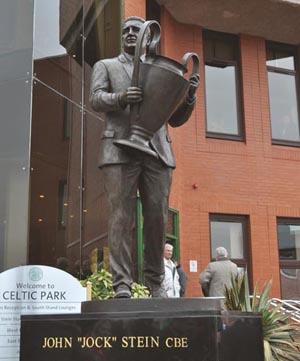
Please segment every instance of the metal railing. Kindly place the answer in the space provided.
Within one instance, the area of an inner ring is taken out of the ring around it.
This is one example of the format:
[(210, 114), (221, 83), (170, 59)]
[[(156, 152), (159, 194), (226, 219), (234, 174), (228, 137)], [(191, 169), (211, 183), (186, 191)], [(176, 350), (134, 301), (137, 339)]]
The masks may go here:
[[(277, 298), (273, 298), (269, 300), (269, 304), (274, 307), (278, 307), (279, 311), (283, 314), (289, 316), (290, 319), (295, 322), (300, 323), (300, 300), (284, 300)], [(216, 299), (223, 300), (226, 298), (224, 297), (206, 297), (210, 299)], [(251, 298), (254, 296), (250, 296)]]
[(272, 306), (277, 307), (279, 308), (280, 312), (290, 317), (290, 319), (298, 323), (300, 323), (300, 301), (296, 300), (282, 300), (277, 298), (273, 298), (269, 301)]

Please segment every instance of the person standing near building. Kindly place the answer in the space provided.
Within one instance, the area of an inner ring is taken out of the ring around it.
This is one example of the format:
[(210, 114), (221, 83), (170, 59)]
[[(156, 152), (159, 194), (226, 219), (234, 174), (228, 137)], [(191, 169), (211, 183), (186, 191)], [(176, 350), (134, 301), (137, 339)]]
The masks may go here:
[(200, 274), (200, 278), (199, 280), (204, 296), (215, 297), (224, 297), (224, 290), (225, 286), (229, 286), (231, 282), (231, 277), (234, 276), (234, 277), (238, 274), (238, 270), (237, 265), (228, 259), (228, 254), (227, 250), (223, 247), (217, 247), (216, 250), (216, 262), (210, 262), (204, 271)]
[(168, 298), (173, 298), (180, 297), (180, 289), (179, 276), (177, 270), (176, 264), (172, 261), (173, 251), (173, 247), (170, 243), (166, 243), (164, 249), (164, 259), (165, 271), (165, 275), (163, 283), (163, 288), (165, 291)]
[(187, 276), (186, 274), (179, 263), (176, 263), (176, 267), (178, 275), (179, 275), (180, 293), (180, 297), (185, 297), (185, 295), (187, 284)]

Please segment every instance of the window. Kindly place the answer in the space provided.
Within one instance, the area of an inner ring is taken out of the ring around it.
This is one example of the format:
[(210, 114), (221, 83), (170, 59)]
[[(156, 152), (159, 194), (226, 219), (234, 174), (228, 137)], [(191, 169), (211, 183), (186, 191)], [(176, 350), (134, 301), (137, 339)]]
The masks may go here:
[(207, 137), (214, 137), (236, 139), (243, 139), (243, 133), (241, 115), (241, 108), (239, 76), (239, 60), (240, 56), (239, 45), (239, 40), (237, 36), (209, 31), (204, 31), (204, 38), (205, 75), (206, 103), (206, 117)]
[(300, 140), (299, 133), (299, 114), (297, 96), (297, 84), (296, 61), (296, 53), (294, 48), (286, 45), (267, 42), (267, 64), (269, 89), (270, 107), (271, 118), (272, 138), (274, 144), (299, 145)]
[(292, 219), (278, 218), (277, 223), (278, 242), (279, 252), (280, 273), (282, 297), (284, 299), (299, 299), (300, 295), (300, 219)]
[(215, 249), (218, 247), (225, 247), (227, 249), (230, 259), (237, 264), (240, 269), (244, 269), (249, 268), (248, 259), (248, 218), (245, 216), (214, 215), (213, 215), (210, 215), (210, 225), (211, 247), (211, 251), (212, 259), (215, 259)]
[(166, 242), (167, 242), (173, 245), (174, 249), (173, 253), (173, 257), (178, 263), (180, 258), (179, 249), (179, 214), (178, 210), (173, 209), (169, 208), (168, 213), (168, 220), (166, 232)]
[[(92, 67), (98, 59), (116, 57), (120, 52), (120, 41), (122, 6), (122, 0), (49, 0), (34, 0), (34, 40), (31, 32), (27, 42), (23, 33), (19, 41), (22, 49), (33, 41), (33, 49), (25, 49), (30, 55), (34, 53), (34, 77), (31, 131), (31, 146), (30, 223), (28, 263), (35, 264), (57, 265), (57, 260), (62, 257), (67, 257), (69, 262), (69, 272), (78, 277), (84, 277), (90, 267), (90, 256), (96, 248), (106, 250), (108, 217), (106, 196), (103, 186), (103, 176), (96, 167), (97, 157), (94, 150), (98, 145), (103, 125), (99, 120), (100, 115), (92, 110), (88, 99)], [(19, 54), (20, 62), (15, 66), (16, 61), (11, 61), (14, 74), (17, 68), (31, 69)], [(19, 107), (14, 107), (24, 115), (27, 110), (27, 105), (22, 103), (17, 96)], [(31, 29), (22, 17), (22, 25), (26, 31)], [(11, 94), (6, 83), (1, 94)], [(32, 21), (32, 11), (24, 7), (25, 12)], [(16, 113), (12, 113), (18, 124), (20, 129), (20, 118)], [(24, 253), (25, 261), (18, 256), (20, 263), (26, 262), (26, 243)], [(25, 148), (29, 150), (28, 141), (24, 135)], [(0, 226), (0, 268), (1, 264), (1, 230)], [(25, 78), (17, 72), (22, 84)], [(33, 2), (21, 1), (31, 7)], [(11, 120), (2, 108), (6, 119)], [(42, 193), (46, 196), (42, 199), (38, 196)], [(10, 236), (9, 238), (18, 240), (19, 237)], [(23, 160), (25, 151), (19, 159)], [(27, 101), (30, 108), (30, 96)], [(26, 88), (17, 84), (20, 89)]]

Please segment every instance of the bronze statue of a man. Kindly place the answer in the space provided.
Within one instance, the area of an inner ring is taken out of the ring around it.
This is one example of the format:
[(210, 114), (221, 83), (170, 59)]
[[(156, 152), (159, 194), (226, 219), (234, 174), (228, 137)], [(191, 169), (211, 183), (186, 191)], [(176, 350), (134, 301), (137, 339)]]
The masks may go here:
[[(153, 297), (166, 297), (165, 293), (161, 287), (164, 276), (163, 252), (165, 240), (165, 231), (168, 214), (168, 204), (172, 175), (175, 163), (168, 132), (167, 125), (163, 125), (154, 135), (150, 143), (152, 148), (157, 154), (157, 159), (138, 150), (127, 151), (114, 145), (114, 141), (123, 138), (128, 134), (130, 125), (130, 104), (143, 102), (143, 90), (138, 87), (131, 87), (131, 82), (133, 70), (133, 61), (138, 33), (145, 20), (138, 17), (129, 17), (124, 22), (122, 34), (123, 51), (118, 57), (99, 61), (94, 65), (91, 84), (90, 101), (94, 110), (105, 114), (105, 127), (102, 137), (99, 164), (104, 176), (105, 189), (107, 193), (110, 213), (108, 231), (108, 237), (110, 256), (110, 265), (113, 278), (113, 286), (116, 298), (131, 298), (131, 285), (133, 281), (131, 268), (132, 264), (131, 257), (137, 195), (138, 189), (141, 198), (144, 220), (144, 273), (146, 286), (150, 288)], [(188, 120), (193, 110), (196, 100), (195, 95), (199, 82), (199, 77), (194, 75), (190, 79), (190, 84), (187, 97), (179, 106), (168, 122), (173, 127), (180, 126)], [(165, 98), (161, 102), (169, 101), (167, 93)]]

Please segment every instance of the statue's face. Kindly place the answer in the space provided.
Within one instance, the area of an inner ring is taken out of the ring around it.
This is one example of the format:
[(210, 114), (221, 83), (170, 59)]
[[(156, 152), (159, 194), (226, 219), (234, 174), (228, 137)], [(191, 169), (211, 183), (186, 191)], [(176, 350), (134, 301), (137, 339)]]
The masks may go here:
[(134, 20), (130, 20), (130, 21), (125, 22), (122, 32), (122, 40), (124, 51), (127, 53), (134, 55), (138, 34), (142, 25), (142, 22)]

